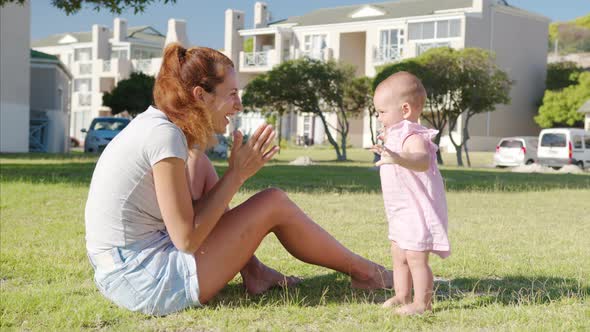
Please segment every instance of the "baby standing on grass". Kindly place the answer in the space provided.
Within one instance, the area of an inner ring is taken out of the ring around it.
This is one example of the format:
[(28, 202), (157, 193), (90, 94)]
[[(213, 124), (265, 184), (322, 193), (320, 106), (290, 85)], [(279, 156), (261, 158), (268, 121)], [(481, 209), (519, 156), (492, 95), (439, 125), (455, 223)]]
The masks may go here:
[[(450, 247), (447, 234), (447, 206), (443, 182), (437, 166), (436, 155), (437, 147), (431, 140), (438, 131), (426, 128), (417, 123), (426, 100), (426, 91), (419, 79), (408, 72), (399, 72), (390, 76), (377, 87), (374, 97), (374, 104), (380, 121), (384, 128), (383, 137), (384, 145), (376, 145), (371, 149), (382, 157), (379, 163), (382, 189), (386, 214), (389, 226), (389, 236), (394, 267), (393, 271), (395, 295), (384, 303), (384, 307), (400, 306), (395, 313), (409, 315), (420, 314), (431, 310), (433, 291), (433, 274), (429, 265), (429, 256), (431, 252), (445, 258), (450, 255)], [(414, 296), (412, 300), (412, 284), (414, 289)]]

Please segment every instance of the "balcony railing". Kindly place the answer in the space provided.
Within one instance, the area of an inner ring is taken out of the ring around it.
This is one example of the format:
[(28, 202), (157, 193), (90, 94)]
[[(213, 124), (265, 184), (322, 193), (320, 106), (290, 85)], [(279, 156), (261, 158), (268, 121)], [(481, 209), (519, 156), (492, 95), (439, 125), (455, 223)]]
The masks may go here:
[(417, 56), (423, 53), (432, 48), (443, 47), (450, 47), (450, 43), (446, 42), (439, 42), (437, 43), (420, 43), (416, 45), (416, 56)]
[(267, 51), (263, 51), (259, 52), (249, 52), (244, 54), (244, 65), (247, 67), (263, 66), (267, 66), (269, 62), (269, 52)]
[(402, 48), (395, 46), (382, 46), (374, 48), (374, 56), (373, 58), (374, 62), (379, 63), (393, 62), (401, 60), (402, 54)]
[(150, 59), (139, 59), (138, 61), (137, 59), (135, 66), (135, 70), (141, 72), (145, 73), (149, 73), (151, 72), (152, 60)]

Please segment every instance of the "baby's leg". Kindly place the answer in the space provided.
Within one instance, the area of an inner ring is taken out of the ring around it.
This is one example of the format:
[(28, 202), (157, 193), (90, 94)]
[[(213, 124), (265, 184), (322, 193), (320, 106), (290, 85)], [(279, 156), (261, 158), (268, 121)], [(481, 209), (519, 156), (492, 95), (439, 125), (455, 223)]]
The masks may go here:
[(429, 252), (410, 251), (406, 250), (406, 256), (411, 273), (414, 289), (414, 301), (398, 309), (396, 312), (400, 314), (409, 315), (420, 314), (431, 310), (433, 289), (433, 275), (428, 262)]
[(395, 296), (387, 300), (383, 305), (383, 307), (391, 307), (399, 305), (407, 304), (411, 302), (411, 297), (412, 279), (410, 273), (410, 271), (404, 250), (398, 247), (396, 243), (392, 240), (391, 245), (391, 251), (393, 262), (393, 272), (394, 282)]

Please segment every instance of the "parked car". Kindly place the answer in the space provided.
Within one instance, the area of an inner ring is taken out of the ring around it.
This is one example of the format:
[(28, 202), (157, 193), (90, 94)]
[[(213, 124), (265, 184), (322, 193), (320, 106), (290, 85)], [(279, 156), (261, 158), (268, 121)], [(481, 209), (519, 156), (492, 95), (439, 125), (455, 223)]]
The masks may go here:
[(80, 130), (86, 134), (84, 146), (84, 151), (92, 153), (102, 152), (109, 142), (120, 132), (127, 126), (130, 120), (125, 118), (107, 117), (98, 117), (93, 119), (88, 130), (84, 129)]
[(499, 167), (516, 166), (526, 164), (531, 164), (535, 162), (537, 158), (537, 153), (538, 137), (531, 137), (523, 136), (521, 137), (512, 137), (502, 138), (496, 146), (496, 151), (494, 155), (494, 166)]
[(590, 167), (590, 132), (583, 129), (575, 128), (553, 128), (549, 129), (545, 129), (540, 132), (539, 139), (538, 155), (539, 163), (546, 166), (557, 168), (570, 164), (576, 165), (582, 168), (586, 168)]

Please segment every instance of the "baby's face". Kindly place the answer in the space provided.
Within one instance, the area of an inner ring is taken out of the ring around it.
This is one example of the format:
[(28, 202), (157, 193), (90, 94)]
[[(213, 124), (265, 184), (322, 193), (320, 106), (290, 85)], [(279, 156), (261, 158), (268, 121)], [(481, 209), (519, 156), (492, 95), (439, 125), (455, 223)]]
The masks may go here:
[(402, 111), (402, 108), (398, 100), (391, 95), (386, 89), (377, 89), (374, 96), (373, 100), (374, 104), (377, 114), (378, 120), (383, 126), (383, 127), (388, 128), (398, 123), (404, 119), (404, 115)]

